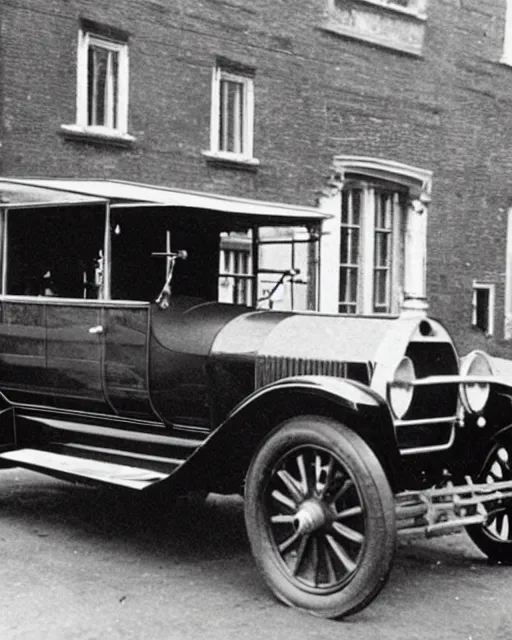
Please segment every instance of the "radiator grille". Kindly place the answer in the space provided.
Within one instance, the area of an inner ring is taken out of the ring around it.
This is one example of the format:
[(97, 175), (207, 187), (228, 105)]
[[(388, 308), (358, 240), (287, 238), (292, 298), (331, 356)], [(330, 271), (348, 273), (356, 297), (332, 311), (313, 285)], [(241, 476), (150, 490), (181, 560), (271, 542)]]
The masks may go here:
[(260, 356), (256, 364), (256, 387), (258, 388), (280, 379), (287, 377), (305, 375), (319, 375), (353, 379), (369, 385), (371, 373), (369, 364), (363, 363), (351, 363), (336, 361), (270, 356)]

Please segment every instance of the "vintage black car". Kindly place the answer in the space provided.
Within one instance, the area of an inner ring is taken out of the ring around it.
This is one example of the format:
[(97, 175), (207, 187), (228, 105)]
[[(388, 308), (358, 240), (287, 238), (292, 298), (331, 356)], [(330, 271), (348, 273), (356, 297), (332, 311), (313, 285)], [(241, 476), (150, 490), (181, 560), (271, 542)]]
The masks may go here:
[[(2, 275), (0, 305), (0, 465), (23, 467), (73, 481), (105, 484), (136, 493), (172, 497), (195, 492), (243, 493), (247, 531), (255, 560), (271, 590), (281, 601), (319, 616), (338, 618), (366, 607), (384, 586), (392, 565), (397, 534), (433, 535), (463, 528), (491, 560), (512, 561), (512, 387), (493, 375), (489, 357), (477, 350), (461, 361), (443, 325), (421, 314), (405, 313), (397, 317), (359, 317), (268, 309), (272, 291), (258, 298), (258, 227), (291, 224), (284, 211), (255, 211), (234, 202), (232, 212), (203, 202), (197, 193), (175, 203), (167, 191), (162, 202), (119, 182), (106, 198), (101, 185), (53, 183), (4, 180), (1, 185)], [(251, 304), (218, 303), (219, 278), (236, 277), (219, 271), (219, 236), (233, 229), (254, 234), (251, 273), (235, 278)], [(322, 222), (306, 209), (291, 221), (307, 227), (313, 256)], [(293, 264), (275, 279), (274, 289), (300, 277)]]

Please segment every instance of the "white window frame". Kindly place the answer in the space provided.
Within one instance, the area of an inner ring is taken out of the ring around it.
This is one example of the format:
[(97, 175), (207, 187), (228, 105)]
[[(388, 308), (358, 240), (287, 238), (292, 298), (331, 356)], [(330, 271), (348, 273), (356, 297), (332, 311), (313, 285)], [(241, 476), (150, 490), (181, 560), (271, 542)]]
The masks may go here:
[[(254, 113), (254, 82), (252, 77), (227, 70), (220, 66), (216, 66), (213, 70), (212, 81), (211, 104), (210, 147), (209, 155), (223, 159), (244, 162), (257, 162), (253, 155)], [(242, 152), (238, 153), (221, 149), (220, 132), (221, 105), (220, 100), (220, 88), (222, 80), (233, 81), (243, 85), (243, 106), (244, 120), (242, 124), (242, 138), (241, 142)]]
[(507, 0), (506, 5), (505, 27), (504, 32), (503, 51), (502, 55), (501, 62), (505, 64), (512, 65), (512, 0)]
[(471, 321), (472, 327), (477, 327), (477, 291), (488, 291), (488, 307), (487, 311), (488, 319), (488, 329), (485, 336), (494, 336), (495, 304), (495, 285), (491, 284), (474, 281), (472, 291), (472, 319)]
[[(129, 67), (128, 44), (103, 37), (86, 30), (79, 30), (77, 58), (77, 100), (76, 123), (81, 130), (102, 135), (126, 135), (128, 128)], [(96, 46), (118, 53), (118, 74), (116, 126), (92, 125), (88, 124), (88, 51), (91, 46)]]

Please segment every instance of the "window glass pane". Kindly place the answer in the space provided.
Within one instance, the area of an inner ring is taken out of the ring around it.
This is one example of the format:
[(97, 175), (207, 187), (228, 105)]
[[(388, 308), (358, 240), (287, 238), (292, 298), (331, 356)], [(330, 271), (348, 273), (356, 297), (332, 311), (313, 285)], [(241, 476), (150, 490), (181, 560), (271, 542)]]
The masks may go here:
[(357, 268), (352, 268), (342, 267), (340, 270), (340, 278), (339, 301), (340, 307), (344, 307), (346, 312), (356, 312), (357, 308), (357, 296), (358, 274)]
[(346, 227), (342, 227), (341, 232), (340, 262), (342, 265), (350, 263), (349, 256), (349, 241), (348, 230)]
[(7, 293), (17, 295), (29, 295), (56, 296), (70, 298), (97, 298), (101, 296), (102, 279), (101, 274), (101, 263), (104, 238), (105, 212), (103, 207), (85, 206), (83, 207), (60, 207), (49, 210), (42, 209), (13, 211), (9, 216), (8, 237), (8, 254)]
[(359, 282), (360, 236), (361, 205), (362, 201), (360, 189), (345, 189), (342, 193), (341, 227), (340, 232), (341, 239), (340, 248), (340, 274), (339, 297), (339, 312), (348, 313), (357, 313), (358, 286)]
[(97, 45), (90, 45), (88, 53), (88, 125), (107, 126), (111, 128), (117, 128), (117, 123), (118, 82), (119, 60), (118, 53)]
[(352, 222), (355, 226), (360, 224), (361, 197), (361, 190), (357, 189), (353, 189), (351, 192), (352, 200)]
[(375, 309), (373, 310), (383, 312), (388, 311), (388, 302), (387, 298), (388, 288), (388, 280), (386, 271), (377, 271), (375, 275), (375, 304), (374, 302)]
[(119, 56), (117, 52), (110, 52), (110, 57), (112, 66), (111, 77), (112, 82), (111, 99), (110, 107), (111, 123), (112, 128), (117, 129), (118, 125), (117, 112), (118, 114), (118, 96), (119, 92), (118, 88), (119, 70)]
[(375, 236), (375, 267), (389, 267), (390, 261), (390, 244), (391, 236), (390, 232), (376, 231)]
[(374, 277), (373, 312), (391, 312), (391, 280), (392, 258), (391, 250), (392, 244), (392, 226), (393, 216), (397, 214), (397, 199), (394, 193), (375, 191), (375, 197), (374, 261)]
[(245, 115), (244, 110), (244, 83), (226, 79), (221, 79), (220, 86), (220, 116), (219, 120), (220, 132), (220, 150), (238, 153), (243, 153), (243, 127)]
[(476, 309), (474, 326), (478, 327), (480, 329), (485, 333), (489, 333), (490, 323), (490, 290), (486, 288), (475, 289), (475, 293), (476, 299), (475, 303)]
[(349, 200), (349, 191), (345, 190), (344, 189), (342, 193), (341, 214), (341, 223), (343, 224), (347, 224), (348, 222)]
[(354, 265), (357, 265), (359, 261), (359, 228), (352, 228), (348, 230), (349, 236), (350, 257), (349, 262)]

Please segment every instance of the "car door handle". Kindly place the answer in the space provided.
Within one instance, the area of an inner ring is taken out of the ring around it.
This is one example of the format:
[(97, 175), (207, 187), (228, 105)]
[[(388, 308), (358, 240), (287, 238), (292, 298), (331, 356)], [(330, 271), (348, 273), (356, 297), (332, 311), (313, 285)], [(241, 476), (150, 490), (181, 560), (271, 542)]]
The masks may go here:
[(94, 335), (95, 334), (102, 334), (104, 331), (104, 329), (102, 325), (97, 325), (89, 328), (89, 333)]

